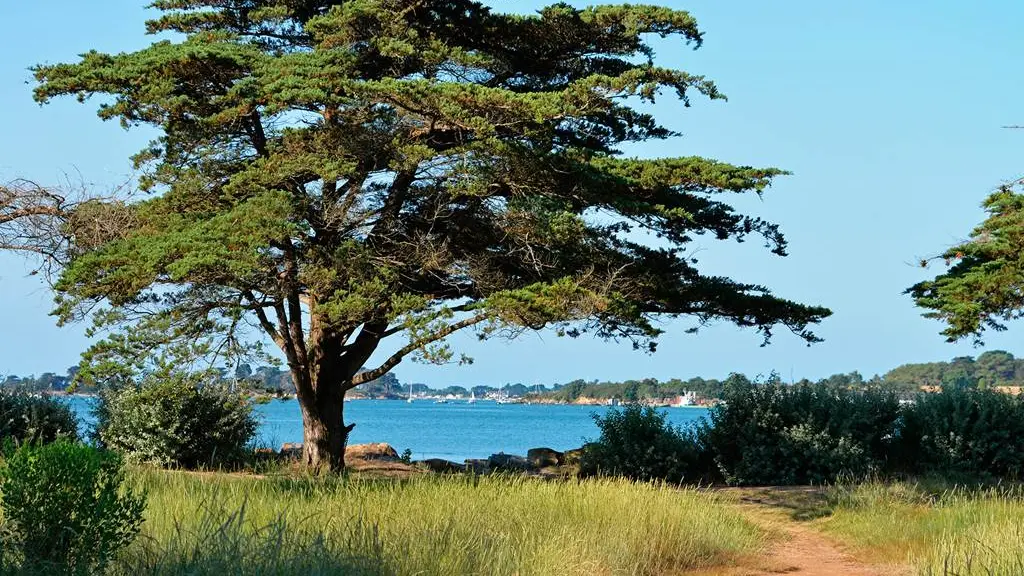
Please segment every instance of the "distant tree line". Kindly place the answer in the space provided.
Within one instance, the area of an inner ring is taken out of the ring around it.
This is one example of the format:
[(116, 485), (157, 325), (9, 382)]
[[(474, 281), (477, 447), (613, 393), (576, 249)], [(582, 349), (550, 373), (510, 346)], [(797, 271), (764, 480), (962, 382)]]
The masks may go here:
[[(880, 376), (864, 377), (860, 372), (839, 373), (817, 380), (801, 379), (794, 384), (811, 384), (850, 390), (861, 390), (883, 388), (890, 389), (902, 396), (908, 396), (929, 388), (989, 389), (1003, 387), (1024, 387), (1024, 358), (1018, 360), (1010, 352), (995, 350), (983, 353), (976, 358), (969, 356), (957, 357), (947, 362), (904, 364)], [(696, 377), (685, 380), (675, 378), (665, 381), (650, 378), (617, 382), (611, 381), (586, 381), (579, 379), (557, 387), (545, 396), (556, 401), (573, 402), (581, 398), (598, 399), (618, 399), (624, 401), (670, 398), (691, 392), (701, 397), (712, 399), (722, 399), (729, 378), (723, 380)], [(747, 379), (741, 375), (735, 375), (730, 378)]]
[(1024, 359), (1017, 359), (1009, 352), (998, 350), (985, 352), (976, 358), (969, 356), (958, 357), (949, 362), (940, 362), (916, 364), (906, 364), (892, 370), (884, 376), (884, 381), (899, 388), (910, 389), (918, 389), (923, 386), (933, 386), (967, 388), (992, 388), (1006, 386), (1024, 386)]
[[(450, 386), (436, 390), (423, 383), (404, 384), (391, 372), (356, 387), (352, 397), (381, 398), (406, 398), (411, 391), (414, 395), (429, 394), (448, 396), (468, 397), (471, 393), (481, 398), (493, 393), (515, 398), (535, 396), (551, 401), (572, 403), (580, 399), (635, 401), (639, 400), (672, 398), (690, 392), (707, 399), (722, 399), (728, 378), (723, 380), (696, 377), (685, 380), (675, 378), (663, 381), (654, 378), (620, 381), (574, 380), (565, 384), (546, 386), (517, 383), (500, 386)], [(881, 376), (866, 378), (857, 371), (836, 374), (814, 381), (802, 378), (796, 384), (815, 384), (844, 389), (855, 390), (884, 387), (906, 396), (928, 387), (987, 389), (1024, 386), (1024, 358), (1018, 359), (1005, 350), (986, 351), (977, 357), (965, 356), (954, 358), (950, 361), (901, 365)], [(221, 370), (221, 379), (255, 393), (280, 394), (295, 394), (289, 371), (273, 366), (263, 365), (254, 367), (243, 363), (231, 370)], [(63, 374), (47, 372), (37, 376), (0, 376), (0, 385), (35, 391), (64, 391), (73, 383), (78, 367), (73, 365)], [(82, 392), (95, 391), (85, 387)]]
[(653, 378), (615, 382), (586, 381), (579, 379), (558, 387), (546, 396), (556, 401), (573, 402), (581, 398), (600, 399), (617, 399), (625, 401), (635, 401), (646, 399), (674, 397), (689, 392), (708, 398), (719, 398), (723, 388), (723, 382), (716, 379), (707, 379), (696, 377), (688, 380), (673, 379), (663, 382)]

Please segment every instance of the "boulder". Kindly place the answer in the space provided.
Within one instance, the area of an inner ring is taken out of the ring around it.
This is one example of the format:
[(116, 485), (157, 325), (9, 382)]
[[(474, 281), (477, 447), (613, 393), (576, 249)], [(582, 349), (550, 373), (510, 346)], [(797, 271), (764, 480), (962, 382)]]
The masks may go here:
[(542, 468), (550, 466), (558, 466), (564, 462), (564, 453), (548, 448), (534, 448), (527, 451), (527, 459), (530, 465), (535, 468)]
[(303, 443), (284, 443), (281, 448), (280, 453), (281, 457), (297, 459), (301, 457), (303, 450)]
[(464, 466), (465, 471), (476, 474), (485, 474), (489, 473), (491, 469), (490, 464), (488, 459), (466, 459)]
[(491, 469), (506, 471), (525, 471), (531, 469), (530, 462), (525, 458), (521, 456), (501, 453), (490, 455), (487, 461)]
[(400, 461), (399, 455), (393, 447), (386, 443), (371, 443), (369, 444), (363, 444), (351, 445), (346, 447), (345, 455), (346, 459), (376, 460), (391, 461)]
[(562, 463), (572, 465), (578, 465), (582, 457), (585, 448), (579, 448), (577, 449), (568, 450), (563, 453)]
[(461, 464), (438, 458), (433, 458), (414, 462), (415, 465), (437, 473), (460, 473), (466, 471), (466, 466)]
[(273, 449), (264, 447), (260, 447), (255, 449), (253, 453), (255, 461), (270, 461), (274, 460), (278, 457), (278, 453)]

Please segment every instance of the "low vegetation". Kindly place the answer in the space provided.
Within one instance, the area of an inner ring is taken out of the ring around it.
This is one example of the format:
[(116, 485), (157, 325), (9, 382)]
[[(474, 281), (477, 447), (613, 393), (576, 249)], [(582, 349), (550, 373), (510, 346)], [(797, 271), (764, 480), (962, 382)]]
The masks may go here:
[(0, 441), (17, 443), (48, 443), (60, 438), (73, 439), (77, 438), (77, 421), (75, 415), (67, 405), (56, 399), (45, 396), (32, 395), (20, 390), (0, 389)]
[(874, 389), (856, 391), (809, 384), (753, 383), (741, 377), (728, 382), (723, 403), (711, 409), (709, 418), (694, 430), (674, 430), (655, 409), (629, 405), (596, 418), (601, 435), (585, 449), (581, 470), (585, 473), (674, 482), (727, 484), (736, 486), (821, 484), (868, 478), (901, 478), (940, 474), (952, 479), (983, 482), (1020, 480), (1024, 469), (1024, 399), (988, 390), (949, 388), (935, 394), (921, 395), (915, 402), (902, 406), (892, 390)]
[(1008, 575), (1024, 573), (1024, 545), (1021, 540), (1024, 529), (1024, 492), (1019, 488), (984, 489), (974, 490), (963, 488), (934, 489), (925, 485), (900, 483), (892, 484), (869, 483), (849, 488), (836, 489), (832, 493), (831, 516), (818, 522), (821, 527), (851, 546), (860, 556), (912, 565), (920, 574), (969, 576), (980, 575)]
[(124, 487), (124, 472), (120, 458), (112, 453), (65, 440), (41, 446), (25, 444), (5, 457), (0, 479), (3, 511), (3, 529), (0, 541), (0, 572), (23, 574), (101, 574), (118, 551), (130, 543), (138, 533), (145, 504), (145, 498)]
[(233, 465), (245, 460), (248, 445), (255, 435), (258, 425), (249, 400), (242, 394), (233, 392), (221, 385), (198, 382), (195, 377), (182, 373), (169, 373), (166, 378), (120, 387), (104, 388), (95, 411), (97, 418), (96, 437), (102, 445), (120, 453), (131, 462), (190, 469)]
[(915, 473), (934, 473), (986, 480), (1010, 479), (1020, 480), (1024, 471), (1024, 399), (993, 391), (951, 388), (939, 394), (924, 395), (911, 407), (904, 411), (899, 433), (902, 447), (900, 460), (910, 464)]
[(757, 385), (739, 377), (731, 380), (724, 391), (724, 403), (711, 411), (708, 421), (699, 428), (697, 435), (700, 446), (715, 464), (716, 477), (708, 479), (736, 485), (766, 485), (822, 483), (849, 475), (861, 477), (885, 468), (900, 417), (900, 405), (894, 393), (875, 389), (857, 391), (806, 384), (784, 385), (775, 381)]
[(334, 479), (262, 479), (222, 475), (199, 476), (168, 472), (142, 472), (138, 479), (150, 496), (141, 538), (124, 554), (117, 570), (132, 574), (390, 574), (653, 574), (723, 564), (762, 545), (762, 534), (726, 504), (710, 493), (615, 480), (572, 482), (546, 482), (514, 477), (425, 477), (405, 482)]

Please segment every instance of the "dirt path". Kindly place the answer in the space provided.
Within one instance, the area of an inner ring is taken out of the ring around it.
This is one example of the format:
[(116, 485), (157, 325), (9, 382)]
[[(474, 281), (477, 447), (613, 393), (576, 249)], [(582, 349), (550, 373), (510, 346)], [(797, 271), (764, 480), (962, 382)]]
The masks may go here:
[(736, 491), (737, 505), (748, 518), (776, 537), (763, 554), (745, 558), (738, 566), (697, 573), (701, 576), (765, 576), (783, 574), (806, 576), (904, 576), (911, 573), (909, 567), (867, 564), (856, 559), (844, 550), (841, 544), (823, 534), (806, 522), (796, 518), (814, 518), (819, 507), (816, 502), (821, 496), (812, 489), (774, 489)]

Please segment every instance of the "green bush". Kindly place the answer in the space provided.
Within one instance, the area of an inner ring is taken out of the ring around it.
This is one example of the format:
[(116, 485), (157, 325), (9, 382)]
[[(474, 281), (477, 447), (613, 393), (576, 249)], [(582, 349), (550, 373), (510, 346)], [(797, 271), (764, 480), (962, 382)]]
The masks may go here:
[(1024, 399), (988, 390), (949, 388), (937, 394), (924, 394), (918, 397), (915, 403), (905, 408), (899, 441), (900, 456), (911, 472), (921, 473), (938, 472), (985, 478), (1024, 479)]
[(629, 404), (620, 409), (613, 409), (603, 416), (595, 413), (594, 418), (600, 431), (600, 438), (585, 445), (580, 463), (580, 474), (586, 476), (602, 475), (626, 477), (637, 480), (664, 480), (670, 482), (695, 481), (700, 453), (692, 433), (669, 424), (664, 413), (652, 407)]
[(885, 468), (900, 418), (899, 402), (893, 393), (878, 390), (856, 391), (810, 384), (784, 385), (774, 381), (763, 384), (754, 383), (741, 376), (733, 375), (726, 383), (723, 403), (711, 410), (708, 421), (700, 426), (698, 433), (700, 443), (714, 460), (722, 480), (733, 485), (807, 484), (834, 481), (843, 475), (862, 476)]
[(220, 385), (199, 385), (191, 376), (169, 376), (157, 382), (145, 382), (141, 385), (107, 389), (101, 392), (95, 414), (97, 419), (96, 437), (103, 446), (121, 453), (132, 462), (191, 469), (203, 466), (221, 466), (237, 464), (247, 453), (246, 447), (254, 437), (258, 425), (249, 402), (242, 394), (232, 392)]
[(12, 440), (16, 443), (48, 443), (60, 438), (77, 439), (77, 421), (75, 415), (67, 405), (59, 400), (48, 396), (31, 395), (25, 392), (16, 390), (0, 390), (0, 441)]
[(14, 567), (24, 572), (82, 574), (100, 573), (116, 552), (131, 542), (140, 530), (145, 498), (124, 488), (124, 474), (121, 460), (117, 455), (78, 443), (63, 440), (40, 446), (24, 444), (7, 458), (0, 477), (5, 528), (4, 557), (5, 568)]

